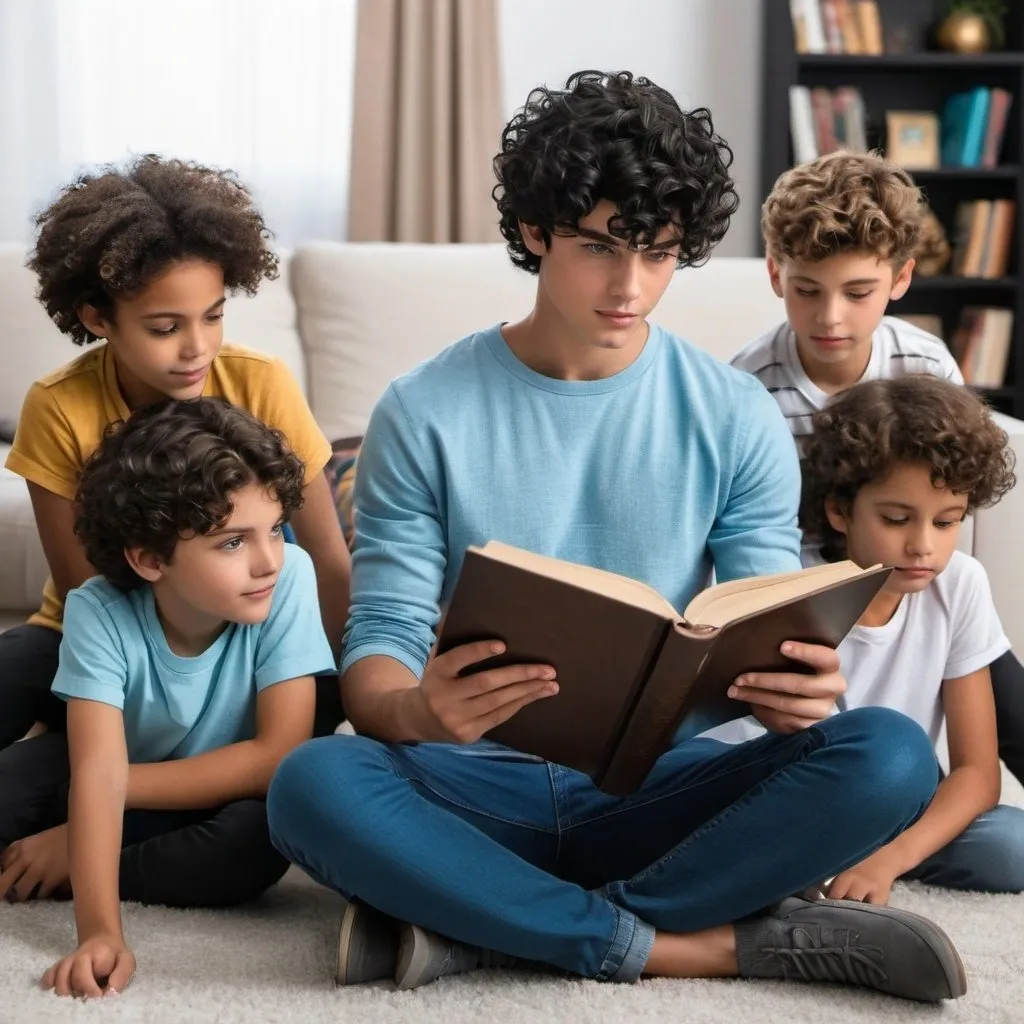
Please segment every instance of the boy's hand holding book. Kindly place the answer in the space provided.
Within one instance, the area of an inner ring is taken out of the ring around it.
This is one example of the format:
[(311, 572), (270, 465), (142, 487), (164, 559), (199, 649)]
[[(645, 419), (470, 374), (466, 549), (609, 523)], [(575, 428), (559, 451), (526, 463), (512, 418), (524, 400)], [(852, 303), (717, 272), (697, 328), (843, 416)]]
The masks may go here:
[(770, 732), (793, 733), (809, 727), (831, 716), (837, 699), (846, 692), (846, 682), (840, 671), (840, 655), (833, 649), (825, 646), (788, 641), (780, 647), (784, 657), (807, 664), (815, 674), (767, 672), (749, 672), (739, 677), (728, 692), (730, 697), (750, 704), (752, 713)]
[[(841, 562), (798, 571), (719, 583), (695, 596), (681, 615), (662, 595), (638, 580), (494, 542), (468, 549), (438, 639), (439, 656), (426, 675), (420, 700), (431, 706), (437, 735), (469, 742), (482, 737), (585, 773), (604, 791), (618, 796), (634, 792), (677, 735), (695, 735), (752, 711), (772, 731), (793, 732), (828, 717), (845, 687), (835, 649), (884, 583), (891, 569)], [(555, 666), (560, 688), (556, 700), (540, 702), (544, 680), (530, 674), (540, 665)], [(494, 636), (505, 646), (497, 653)]]
[(485, 733), (508, 720), (525, 705), (558, 692), (554, 669), (548, 664), (517, 664), (488, 669), (467, 675), (460, 675), (469, 667), (505, 653), (505, 645), (501, 641), (491, 640), (464, 644), (431, 658), (427, 665), (419, 687), (409, 692), (418, 703), (416, 735), (424, 742), (474, 743)]

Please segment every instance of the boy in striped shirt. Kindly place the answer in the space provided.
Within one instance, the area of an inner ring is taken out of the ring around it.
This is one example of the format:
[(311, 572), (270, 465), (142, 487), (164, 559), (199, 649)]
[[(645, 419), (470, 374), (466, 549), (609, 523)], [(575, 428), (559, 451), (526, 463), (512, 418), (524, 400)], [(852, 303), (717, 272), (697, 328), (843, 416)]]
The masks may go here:
[[(877, 155), (839, 151), (784, 172), (763, 206), (761, 221), (772, 288), (784, 301), (788, 320), (757, 338), (733, 357), (731, 364), (756, 376), (778, 402), (802, 457), (814, 414), (835, 395), (864, 380), (897, 378), (912, 374), (927, 374), (963, 385), (961, 371), (942, 340), (902, 320), (884, 315), (889, 301), (903, 297), (910, 285), (922, 228), (923, 204), (919, 190), (905, 170)], [(996, 706), (1000, 756), (1012, 773), (1024, 782), (1024, 668), (1010, 650), (990, 664)], [(801, 556), (805, 564), (822, 561), (817, 546), (805, 544)]]
[(901, 298), (909, 288), (921, 233), (923, 204), (918, 189), (907, 172), (877, 155), (836, 152), (785, 172), (777, 181), (761, 212), (772, 290), (785, 301), (787, 321), (761, 335), (732, 358), (731, 364), (756, 376), (777, 400), (801, 452), (814, 412), (824, 407), (831, 396), (864, 380), (894, 378), (921, 372), (963, 384), (961, 373), (944, 342), (906, 321), (884, 315), (889, 301)]

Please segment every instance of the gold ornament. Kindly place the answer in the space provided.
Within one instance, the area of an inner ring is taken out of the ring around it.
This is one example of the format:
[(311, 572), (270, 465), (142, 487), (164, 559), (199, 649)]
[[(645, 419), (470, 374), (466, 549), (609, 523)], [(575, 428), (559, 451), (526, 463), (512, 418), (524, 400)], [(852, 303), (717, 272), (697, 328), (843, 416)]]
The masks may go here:
[(922, 209), (922, 224), (918, 247), (915, 254), (916, 260), (915, 273), (923, 277), (933, 276), (942, 273), (950, 261), (951, 255), (951, 248), (944, 228), (932, 210), (925, 205)]
[(937, 40), (942, 49), (962, 53), (978, 53), (988, 51), (993, 43), (988, 24), (982, 16), (963, 11), (958, 11), (949, 15), (940, 25), (936, 34)]

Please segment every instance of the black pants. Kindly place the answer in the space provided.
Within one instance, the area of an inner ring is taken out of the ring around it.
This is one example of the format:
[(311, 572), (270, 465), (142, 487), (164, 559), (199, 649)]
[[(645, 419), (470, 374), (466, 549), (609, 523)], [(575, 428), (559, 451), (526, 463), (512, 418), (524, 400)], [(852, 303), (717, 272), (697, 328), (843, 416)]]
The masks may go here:
[[(36, 721), (44, 721), (51, 731), (66, 732), (66, 703), (51, 693), (50, 688), (57, 670), (61, 633), (43, 626), (21, 625), (0, 634), (0, 751), (24, 736)], [(314, 727), (314, 736), (329, 735), (344, 718), (337, 675), (316, 677), (316, 713)]]
[(62, 634), (50, 628), (34, 625), (21, 625), (0, 633), (0, 752), (23, 737), (35, 722), (43, 720), (51, 730), (63, 732), (66, 727), (66, 708), (64, 702), (49, 691), (57, 670), (59, 648)]
[(1007, 769), (1024, 785), (1024, 668), (1011, 650), (990, 665), (997, 715), (997, 728), (1000, 756)]
[[(199, 811), (161, 811), (133, 810), (125, 811), (119, 879), (121, 900), (178, 907), (211, 907), (233, 905), (252, 899), (280, 880), (289, 864), (271, 845), (264, 800), (246, 799), (219, 808)], [(62, 824), (67, 820), (69, 768), (66, 738), (62, 733), (50, 732), (13, 744), (0, 752), (0, 850), (14, 841)]]

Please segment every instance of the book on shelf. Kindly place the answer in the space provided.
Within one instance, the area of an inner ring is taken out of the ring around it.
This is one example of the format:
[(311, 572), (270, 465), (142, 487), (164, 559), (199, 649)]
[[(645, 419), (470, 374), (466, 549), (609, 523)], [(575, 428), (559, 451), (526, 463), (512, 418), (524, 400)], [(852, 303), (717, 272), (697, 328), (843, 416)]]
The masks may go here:
[(998, 166), (1010, 108), (1012, 104), (1012, 94), (1005, 89), (992, 88), (980, 165), (985, 168), (993, 168)]
[(1005, 199), (964, 201), (958, 205), (955, 216), (953, 274), (959, 276), (992, 279), (1003, 277), (1007, 274), (1016, 216), (1015, 200)]
[(470, 641), (501, 639), (506, 653), (468, 668), (465, 674), (500, 665), (543, 663), (555, 667), (559, 692), (528, 705), (486, 734), (486, 738), (587, 774), (606, 792), (622, 795), (636, 791), (686, 719), (698, 732), (750, 712), (747, 704), (728, 697), (727, 691), (737, 677), (747, 671), (807, 671), (807, 667), (784, 657), (779, 649), (787, 639), (837, 647), (888, 577), (890, 569), (879, 566), (863, 569), (848, 561), (787, 573), (737, 580), (713, 586), (696, 595), (681, 615), (658, 591), (634, 579), (493, 542), (468, 549), (437, 641), (439, 654)]
[(897, 318), (911, 324), (941, 340), (945, 340), (942, 317), (936, 314), (895, 314)]
[(979, 87), (950, 96), (945, 105), (942, 116), (942, 164), (951, 167), (982, 167), (989, 168), (997, 166), (1001, 152), (1012, 96), (1006, 89)]
[(867, 152), (867, 137), (865, 107), (859, 90), (848, 87), (833, 89), (792, 85), (789, 90), (791, 134), (795, 163), (804, 163), (841, 148), (859, 152)]
[(836, 0), (819, 0), (826, 39), (828, 52), (834, 54), (844, 54), (845, 45), (840, 18), (839, 6)]
[(805, 86), (793, 85), (789, 89), (790, 125), (795, 164), (802, 164), (814, 160), (819, 156), (816, 136), (815, 119), (811, 90)]
[(877, 0), (790, 0), (790, 15), (793, 28), (795, 48), (798, 53), (820, 53), (881, 55), (884, 51), (881, 19)]
[(1013, 313), (1010, 309), (990, 307), (964, 307), (952, 344), (953, 355), (960, 367), (965, 383), (984, 388), (996, 388), (1004, 385), (1013, 331)]

